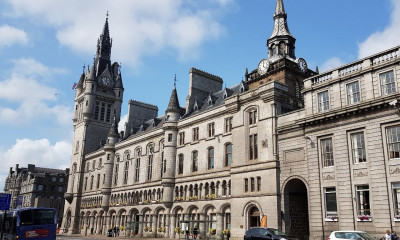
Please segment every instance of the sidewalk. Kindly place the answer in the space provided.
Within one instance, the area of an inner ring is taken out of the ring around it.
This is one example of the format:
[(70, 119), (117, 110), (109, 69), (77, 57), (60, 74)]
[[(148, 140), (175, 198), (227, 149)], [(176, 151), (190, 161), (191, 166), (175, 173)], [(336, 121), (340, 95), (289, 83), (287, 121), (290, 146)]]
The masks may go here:
[(89, 234), (86, 236), (79, 234), (68, 235), (66, 234), (57, 234), (57, 237), (68, 238), (72, 237), (75, 238), (92, 239), (96, 239), (115, 240), (126, 240), (130, 239), (135, 240), (143, 240), (141, 239), (148, 240), (161, 240), (159, 239), (166, 240), (179, 240), (176, 238), (150, 238), (144, 237), (146, 238), (140, 237), (133, 237), (129, 238), (128, 236), (107, 237), (106, 235), (91, 235)]

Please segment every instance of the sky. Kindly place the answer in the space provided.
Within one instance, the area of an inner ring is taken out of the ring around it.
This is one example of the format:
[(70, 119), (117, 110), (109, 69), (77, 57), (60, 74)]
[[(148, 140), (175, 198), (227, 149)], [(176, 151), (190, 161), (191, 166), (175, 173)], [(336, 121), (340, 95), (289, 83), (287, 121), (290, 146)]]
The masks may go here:
[[(181, 106), (184, 106), (189, 84), (189, 68), (194, 67), (221, 77), (227, 87), (235, 85), (243, 79), (246, 67), (250, 71), (256, 68), (260, 60), (268, 57), (266, 42), (272, 32), (275, 0), (110, 0), (0, 0), (0, 164), (0, 188), (2, 189), (10, 167), (15, 168), (15, 163), (25, 168), (28, 163), (43, 167), (64, 169), (68, 167), (72, 150), (73, 132), (72, 119), (75, 93), (72, 87), (74, 82), (78, 82), (83, 66), (92, 65), (98, 38), (103, 28), (107, 11), (109, 15), (110, 34), (113, 39), (112, 62), (120, 62), (125, 91), (122, 109), (122, 125), (127, 113), (127, 102), (132, 99), (156, 105), (159, 109), (159, 115), (163, 115), (167, 106), (176, 74), (178, 94)], [(320, 73), (386, 49), (400, 45), (400, 0), (337, 0), (333, 1), (297, 0), (284, 0), (289, 28), (296, 41), (296, 57), (306, 59), (309, 68), (314, 70), (318, 65)]]

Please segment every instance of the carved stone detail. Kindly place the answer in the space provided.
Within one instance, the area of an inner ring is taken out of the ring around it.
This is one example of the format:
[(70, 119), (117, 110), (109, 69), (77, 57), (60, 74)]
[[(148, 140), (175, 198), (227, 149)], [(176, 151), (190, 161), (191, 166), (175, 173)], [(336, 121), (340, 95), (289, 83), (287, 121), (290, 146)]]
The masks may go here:
[(323, 180), (329, 180), (327, 181), (331, 180), (335, 180), (335, 176), (333, 173), (332, 175), (328, 174), (324, 174), (323, 176)]
[(360, 178), (368, 176), (368, 172), (366, 170), (365, 172), (361, 171), (354, 171), (354, 177), (356, 178)]
[(398, 167), (394, 168), (391, 168), (390, 171), (391, 176), (392, 175), (396, 175), (400, 174), (400, 168)]

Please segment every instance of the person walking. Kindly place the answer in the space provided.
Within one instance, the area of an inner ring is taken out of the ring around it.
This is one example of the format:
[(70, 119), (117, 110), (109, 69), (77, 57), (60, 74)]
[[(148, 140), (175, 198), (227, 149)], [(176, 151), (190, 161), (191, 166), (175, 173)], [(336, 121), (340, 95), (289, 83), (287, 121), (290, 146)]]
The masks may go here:
[(391, 240), (391, 231), (388, 229), (387, 228), (384, 238), (384, 240)]

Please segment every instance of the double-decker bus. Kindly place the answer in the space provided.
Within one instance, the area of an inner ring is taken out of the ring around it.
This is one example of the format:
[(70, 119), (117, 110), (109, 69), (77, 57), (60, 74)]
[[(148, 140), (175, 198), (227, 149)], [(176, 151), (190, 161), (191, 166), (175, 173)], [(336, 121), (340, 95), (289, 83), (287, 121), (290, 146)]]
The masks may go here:
[(40, 240), (56, 240), (56, 227), (57, 221), (56, 210), (51, 208), (20, 208), (8, 212), (0, 214), (0, 230), (2, 238), (1, 240), (17, 240), (21, 239)]

